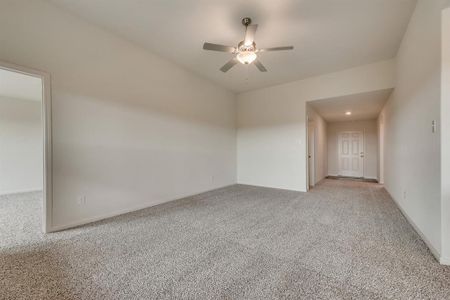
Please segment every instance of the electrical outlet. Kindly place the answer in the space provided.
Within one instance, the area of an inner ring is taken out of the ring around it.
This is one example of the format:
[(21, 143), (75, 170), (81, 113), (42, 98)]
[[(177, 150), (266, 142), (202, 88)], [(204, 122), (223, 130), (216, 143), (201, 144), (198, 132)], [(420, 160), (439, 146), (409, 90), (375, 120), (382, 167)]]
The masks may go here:
[(406, 191), (404, 189), (403, 194), (403, 199), (406, 199), (407, 195)]
[(211, 183), (214, 183), (215, 179), (213, 175), (211, 177)]

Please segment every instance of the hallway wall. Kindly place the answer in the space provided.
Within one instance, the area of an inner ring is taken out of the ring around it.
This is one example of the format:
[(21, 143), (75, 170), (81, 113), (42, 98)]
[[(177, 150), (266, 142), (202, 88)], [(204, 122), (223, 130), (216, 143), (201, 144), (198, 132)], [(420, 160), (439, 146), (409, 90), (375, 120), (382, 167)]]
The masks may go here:
[(450, 4), (449, 0), (419, 0), (398, 52), (396, 68), (396, 87), (382, 112), (386, 133), (384, 162), (385, 176), (385, 187), (395, 200), (411, 222), (421, 234), (435, 256), (439, 258), (441, 254), (441, 185), (440, 134), (432, 131), (432, 124), (433, 119), (440, 125), (441, 77), (441, 10)]

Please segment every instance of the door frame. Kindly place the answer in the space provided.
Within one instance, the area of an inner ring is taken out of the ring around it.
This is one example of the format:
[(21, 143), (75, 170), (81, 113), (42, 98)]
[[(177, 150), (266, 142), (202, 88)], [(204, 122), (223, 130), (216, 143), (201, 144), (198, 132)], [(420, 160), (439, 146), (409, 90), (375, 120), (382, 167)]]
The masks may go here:
[(365, 130), (353, 130), (347, 131), (349, 130), (345, 131), (342, 131), (338, 132), (338, 154), (337, 152), (338, 158), (338, 174), (339, 176), (343, 176), (341, 173), (341, 162), (340, 158), (341, 144), (341, 135), (344, 133), (360, 133), (362, 137), (362, 151), (363, 155), (362, 160), (361, 168), (362, 166), (362, 176), (359, 178), (364, 178), (365, 164), (365, 155), (366, 157), (365, 148)]
[[(308, 171), (307, 175), (308, 181), (308, 189), (315, 186), (316, 168), (315, 160), (316, 140), (316, 135), (315, 128), (314, 124), (310, 124), (315, 122), (312, 120), (308, 120), (307, 142), (307, 154), (306, 152), (307, 159)], [(310, 129), (312, 133), (312, 138), (310, 138)], [(309, 150), (311, 145), (311, 154), (310, 152)], [(311, 180), (311, 176), (312, 178), (312, 183)], [(309, 156), (311, 155), (311, 159)], [(312, 177), (311, 175), (312, 172)]]
[(378, 122), (378, 180), (380, 184), (384, 184), (384, 160), (385, 138), (385, 131), (384, 116), (383, 112), (379, 115)]
[(53, 197), (53, 187), (52, 164), (52, 116), (51, 93), (51, 78), (49, 73), (3, 61), (0, 61), (0, 69), (1, 69), (39, 78), (42, 80), (42, 97), (41, 114), (43, 134), (43, 205), (42, 228), (42, 232), (47, 233), (52, 231), (52, 219)]

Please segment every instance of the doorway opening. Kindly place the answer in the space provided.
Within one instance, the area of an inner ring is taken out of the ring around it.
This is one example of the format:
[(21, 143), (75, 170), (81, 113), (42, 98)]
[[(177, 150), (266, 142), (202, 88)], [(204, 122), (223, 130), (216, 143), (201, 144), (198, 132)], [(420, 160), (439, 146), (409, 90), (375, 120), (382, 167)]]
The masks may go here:
[(383, 183), (384, 140), (383, 107), (394, 89), (386, 89), (382, 90), (306, 102), (307, 122), (307, 167), (308, 189), (316, 186), (324, 179), (351, 179), (370, 182)]
[(51, 231), (52, 186), (51, 161), (51, 117), (50, 78), (47, 73), (0, 61), (0, 142), (1, 146), (0, 151), (0, 205), (3, 209), (2, 220), (4, 230), (12, 233), (13, 235), (18, 226), (23, 226), (21, 231), (25, 231), (28, 224), (37, 224), (30, 219), (41, 220), (41, 228), (44, 233)]

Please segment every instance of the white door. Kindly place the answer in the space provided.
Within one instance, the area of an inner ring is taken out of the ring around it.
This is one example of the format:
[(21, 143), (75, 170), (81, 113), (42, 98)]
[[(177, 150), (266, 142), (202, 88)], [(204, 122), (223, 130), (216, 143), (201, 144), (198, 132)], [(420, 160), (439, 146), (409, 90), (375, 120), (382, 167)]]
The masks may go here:
[(358, 177), (363, 177), (364, 158), (363, 139), (363, 132), (343, 132), (339, 134), (339, 175), (343, 176)]

